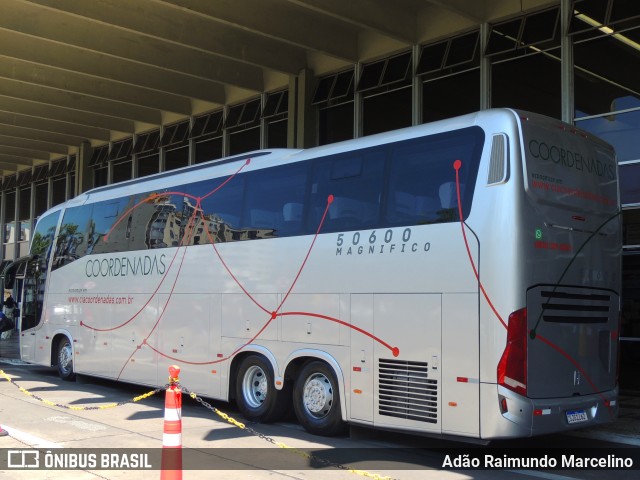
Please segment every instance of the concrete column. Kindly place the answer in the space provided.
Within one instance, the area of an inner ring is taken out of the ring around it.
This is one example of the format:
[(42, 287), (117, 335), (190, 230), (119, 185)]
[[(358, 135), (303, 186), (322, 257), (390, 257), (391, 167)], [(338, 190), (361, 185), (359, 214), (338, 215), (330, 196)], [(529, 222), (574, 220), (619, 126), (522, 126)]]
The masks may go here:
[(573, 12), (572, 7), (572, 0), (560, 0), (560, 7), (561, 49), (561, 119), (566, 122), (572, 124), (575, 114), (574, 77), (573, 75), (574, 71), (573, 50), (572, 39), (568, 34), (570, 18)]
[(83, 141), (80, 145), (77, 156), (75, 181), (74, 190), (72, 197), (74, 197), (92, 188), (93, 186), (93, 182), (92, 173), (88, 166), (88, 165), (93, 153), (93, 149), (88, 141)]
[(358, 62), (355, 66), (354, 73), (354, 111), (353, 138), (359, 138), (363, 136), (363, 94), (357, 91), (357, 87), (359, 83), (362, 70), (362, 63)]
[(287, 148), (296, 148), (296, 143), (298, 126), (297, 123), (297, 101), (298, 81), (298, 77), (294, 75), (289, 75), (288, 98), (287, 127)]
[(318, 142), (317, 123), (317, 115), (315, 110), (311, 104), (316, 85), (316, 80), (311, 69), (305, 69), (300, 71), (297, 77), (297, 86), (295, 98), (296, 124), (295, 148), (307, 148), (317, 146)]
[[(4, 214), (5, 196), (5, 192), (0, 190), (0, 251), (0, 261), (5, 259), (4, 236), (4, 228), (5, 218)], [(4, 178), (0, 176), (0, 186)]]
[(418, 125), (422, 123), (422, 86), (423, 82), (421, 77), (416, 76), (415, 72), (416, 72), (422, 47), (419, 45), (414, 45), (413, 47), (411, 68), (412, 88), (412, 125)]
[(480, 50), (481, 54), (480, 63), (480, 109), (483, 110), (491, 108), (491, 59), (484, 56), (484, 48), (487, 44), (490, 32), (490, 28), (489, 24), (485, 22), (480, 25)]

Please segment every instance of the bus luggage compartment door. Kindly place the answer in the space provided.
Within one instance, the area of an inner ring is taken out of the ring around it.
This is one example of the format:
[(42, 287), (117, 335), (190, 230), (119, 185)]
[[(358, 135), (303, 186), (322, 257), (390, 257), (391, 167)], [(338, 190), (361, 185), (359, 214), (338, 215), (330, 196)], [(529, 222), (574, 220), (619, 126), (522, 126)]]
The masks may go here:
[(414, 294), (375, 294), (373, 299), (374, 317), (374, 356), (377, 374), (374, 379), (376, 396), (374, 400), (374, 424), (380, 426), (404, 427), (411, 430), (441, 433), (441, 314), (442, 294)]
[(351, 341), (350, 339), (351, 350), (350, 367), (351, 389), (349, 393), (350, 397), (350, 417), (357, 421), (363, 421), (369, 424), (373, 424), (374, 384), (373, 379), (376, 369), (373, 359), (374, 339), (362, 332), (373, 332), (373, 294), (351, 294), (351, 324), (354, 328), (350, 329)]

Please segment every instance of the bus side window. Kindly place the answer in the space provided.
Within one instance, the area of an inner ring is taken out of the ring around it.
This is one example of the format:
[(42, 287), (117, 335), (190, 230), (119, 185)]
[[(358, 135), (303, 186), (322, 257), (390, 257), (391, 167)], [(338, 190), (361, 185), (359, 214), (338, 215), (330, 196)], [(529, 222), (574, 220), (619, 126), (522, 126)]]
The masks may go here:
[(305, 196), (308, 173), (308, 162), (303, 162), (264, 170), (258, 170), (248, 175), (247, 182), (244, 222), (243, 226), (250, 231), (255, 231), (255, 238), (280, 237), (295, 235), (302, 233), (302, 208)]
[(457, 195), (456, 184), (453, 182), (446, 182), (439, 186), (439, 196), (442, 208), (444, 209), (457, 208), (458, 201), (457, 200)]
[(389, 179), (389, 191), (387, 199), (386, 220), (390, 225), (416, 225), (440, 222), (439, 212), (442, 208), (439, 193), (439, 189), (442, 179), (435, 170), (433, 163), (426, 161), (424, 151), (414, 148), (402, 148), (394, 152)]
[(385, 151), (381, 149), (369, 151), (359, 151), (342, 154), (316, 161), (313, 169), (310, 208), (306, 232), (311, 233), (317, 230), (326, 208), (329, 195), (333, 195), (333, 201), (329, 208), (322, 227), (322, 232), (329, 232), (373, 228), (378, 224), (380, 215), (380, 196), (383, 186)]
[(229, 177), (222, 177), (195, 183), (187, 186), (187, 193), (196, 198), (204, 197), (201, 202), (202, 211), (199, 220), (206, 219), (206, 227), (203, 227), (203, 233), (199, 239), (199, 244), (210, 243), (210, 238), (215, 243), (238, 240), (242, 238), (241, 228), (243, 199), (245, 190), (246, 174), (236, 175), (232, 180), (220, 187)]
[(460, 159), (462, 166), (460, 170), (460, 193), (464, 213), (469, 210), (484, 138), (483, 131), (476, 126), (464, 130), (443, 133), (398, 143), (392, 147), (391, 158), (391, 166), (388, 178), (388, 191), (384, 221), (390, 225), (415, 225), (458, 221), (458, 203), (454, 162)]
[(424, 222), (425, 223), (432, 219), (440, 207), (440, 204), (435, 198), (401, 191), (395, 191), (389, 201), (389, 216), (396, 220), (392, 223), (406, 223), (411, 224)]

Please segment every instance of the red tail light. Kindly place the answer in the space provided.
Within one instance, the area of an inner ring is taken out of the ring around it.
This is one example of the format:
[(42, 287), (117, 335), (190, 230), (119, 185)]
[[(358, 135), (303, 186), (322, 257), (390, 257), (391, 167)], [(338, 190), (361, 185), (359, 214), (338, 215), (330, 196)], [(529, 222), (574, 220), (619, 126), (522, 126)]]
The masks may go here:
[(527, 379), (526, 375), (527, 371), (527, 313), (526, 308), (512, 313), (509, 317), (507, 331), (507, 344), (497, 367), (498, 384), (521, 395), (527, 396)]

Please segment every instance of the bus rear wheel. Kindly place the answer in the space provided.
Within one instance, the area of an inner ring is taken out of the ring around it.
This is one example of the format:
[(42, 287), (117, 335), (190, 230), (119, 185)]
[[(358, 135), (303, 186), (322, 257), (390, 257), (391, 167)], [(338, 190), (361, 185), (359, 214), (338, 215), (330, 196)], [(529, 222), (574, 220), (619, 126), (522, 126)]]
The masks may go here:
[(75, 379), (75, 374), (73, 366), (73, 350), (71, 342), (67, 337), (63, 337), (58, 345), (57, 364), (59, 376), (64, 380), (70, 381)]
[(346, 424), (342, 421), (339, 388), (334, 372), (327, 364), (321, 361), (312, 361), (304, 366), (298, 375), (294, 389), (293, 399), (296, 416), (300, 424), (309, 432), (317, 435), (328, 436), (334, 436), (346, 432)]
[(247, 420), (259, 422), (271, 422), (279, 420), (288, 408), (290, 404), (290, 391), (286, 387), (279, 391), (275, 387), (273, 370), (270, 362), (260, 355), (251, 355), (241, 360), (236, 381), (236, 401), (240, 411)]

